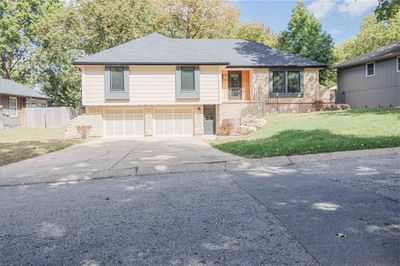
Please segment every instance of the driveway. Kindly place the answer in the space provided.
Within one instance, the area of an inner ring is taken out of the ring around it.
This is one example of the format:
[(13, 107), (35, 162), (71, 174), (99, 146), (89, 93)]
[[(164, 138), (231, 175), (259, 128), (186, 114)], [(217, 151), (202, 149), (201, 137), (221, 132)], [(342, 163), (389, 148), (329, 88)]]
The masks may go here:
[(154, 173), (177, 172), (184, 170), (198, 170), (199, 165), (211, 168), (220, 163), (223, 167), (224, 162), (235, 157), (210, 147), (205, 141), (196, 137), (181, 137), (177, 138), (148, 138), (126, 139), (110, 139), (102, 138), (62, 150), (1, 167), (0, 172), (0, 185), (27, 184), (34, 183), (89, 179), (95, 177), (106, 177), (114, 175), (119, 176), (137, 174), (137, 172), (150, 174)]
[(142, 176), (75, 182), (0, 187), (0, 265), (160, 265), (379, 265), (400, 265), (400, 173), (398, 156), (370, 156), (360, 158), (296, 164), (283, 166), (265, 166), (252, 170), (214, 171)]

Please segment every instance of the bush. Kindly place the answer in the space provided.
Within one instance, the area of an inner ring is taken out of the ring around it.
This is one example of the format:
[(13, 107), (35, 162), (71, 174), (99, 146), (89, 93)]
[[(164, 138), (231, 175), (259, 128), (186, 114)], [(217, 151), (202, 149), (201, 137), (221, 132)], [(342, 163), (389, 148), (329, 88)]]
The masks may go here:
[(351, 109), (349, 105), (347, 104), (337, 104), (338, 109), (343, 110), (350, 110)]
[(225, 121), (224, 119), (219, 127), (219, 135), (226, 136), (232, 135), (231, 134), (234, 128), (234, 124), (233, 123), (231, 120), (225, 119)]
[(323, 101), (321, 99), (317, 99), (312, 102), (312, 106), (315, 111), (321, 111), (323, 109), (324, 105)]
[(91, 126), (89, 125), (78, 125), (76, 128), (78, 133), (81, 135), (81, 139), (86, 139), (91, 129)]

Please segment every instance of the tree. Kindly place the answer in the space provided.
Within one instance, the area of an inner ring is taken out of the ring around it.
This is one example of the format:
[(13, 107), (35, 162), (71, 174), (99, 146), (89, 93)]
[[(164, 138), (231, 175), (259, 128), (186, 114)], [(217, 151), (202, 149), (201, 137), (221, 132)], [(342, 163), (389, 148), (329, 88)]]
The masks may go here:
[(151, 10), (151, 6), (144, 0), (137, 1), (131, 0), (118, 0), (114, 1), (104, 0), (77, 0), (70, 5), (60, 8), (50, 16), (44, 17), (39, 24), (38, 29), (37, 48), (30, 54), (29, 61), (25, 65), (23, 74), (30, 77), (30, 82), (39, 84), (45, 93), (52, 96), (56, 105), (76, 107), (80, 105), (81, 97), (81, 75), (79, 69), (72, 63), (79, 57), (95, 53), (145, 35), (153, 31), (155, 24), (155, 16)]
[(21, 0), (17, 1), (11, 0), (1, 0), (0, 4), (0, 73), (1, 77), (8, 79), (12, 78), (15, 74), (17, 70), (24, 62), (29, 55), (34, 46), (34, 41), (37, 36), (37, 27), (39, 19), (48, 14), (57, 7), (61, 5), (61, 2), (56, 0)]
[(216, 0), (156, 0), (155, 5), (156, 11), (159, 15), (158, 20), (159, 29), (161, 33), (174, 38), (185, 38), (189, 39), (200, 38), (227, 38), (232, 36), (233, 30), (239, 21), (239, 11), (226, 1)]
[(259, 42), (272, 47), (276, 47), (278, 43), (278, 36), (273, 32), (271, 28), (265, 26), (263, 23), (259, 22), (254, 23), (246, 22), (245, 23), (241, 23), (235, 30), (235, 36), (236, 38), (249, 40)]
[(399, 12), (400, 8), (400, 0), (379, 0), (379, 4), (377, 8), (375, 9), (375, 13), (379, 21), (386, 21), (392, 18)]
[(328, 67), (320, 72), (320, 80), (322, 84), (329, 86), (334, 84), (336, 77), (332, 67), (334, 61), (333, 52), (333, 47), (334, 45), (332, 37), (327, 32), (322, 30), (322, 26), (316, 17), (309, 13), (303, 1), (301, 0), (297, 2), (296, 6), (292, 12), (291, 18), (287, 30), (282, 32), (279, 38), (279, 47), (287, 52), (309, 58), (319, 62), (327, 64)]
[(339, 62), (345, 61), (360, 55), (367, 53), (376, 49), (380, 47), (391, 43), (400, 40), (400, 10), (395, 15), (386, 22), (379, 21), (377, 17), (374, 13), (366, 16), (360, 26), (360, 31), (355, 37), (348, 40), (342, 44), (335, 48), (335, 53), (336, 61)]

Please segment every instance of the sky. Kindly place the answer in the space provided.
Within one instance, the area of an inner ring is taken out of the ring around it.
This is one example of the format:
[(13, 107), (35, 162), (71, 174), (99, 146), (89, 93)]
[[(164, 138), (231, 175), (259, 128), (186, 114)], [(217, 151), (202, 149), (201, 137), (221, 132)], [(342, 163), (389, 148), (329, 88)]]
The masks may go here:
[[(324, 29), (331, 34), (337, 44), (344, 42), (347, 39), (355, 35), (359, 32), (359, 27), (364, 16), (372, 12), (377, 5), (377, 0), (309, 0), (305, 2), (309, 11), (315, 15), (320, 21)], [(272, 28), (274, 32), (278, 33), (285, 30), (290, 19), (291, 12), (297, 2), (294, 0), (233, 0), (232, 2), (240, 11), (240, 16), (242, 21), (260, 21)]]

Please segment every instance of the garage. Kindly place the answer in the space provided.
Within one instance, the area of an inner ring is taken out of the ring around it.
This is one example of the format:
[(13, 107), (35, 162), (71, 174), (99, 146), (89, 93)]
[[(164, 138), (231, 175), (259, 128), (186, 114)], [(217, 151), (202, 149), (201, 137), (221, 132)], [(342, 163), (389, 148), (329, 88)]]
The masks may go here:
[(192, 108), (186, 108), (162, 108), (154, 109), (154, 130), (153, 132), (155, 136), (192, 136), (193, 134), (194, 123), (193, 122), (193, 112)]
[(105, 110), (104, 115), (104, 136), (109, 137), (140, 137), (144, 136), (144, 120), (143, 109), (126, 109), (124, 110)]

